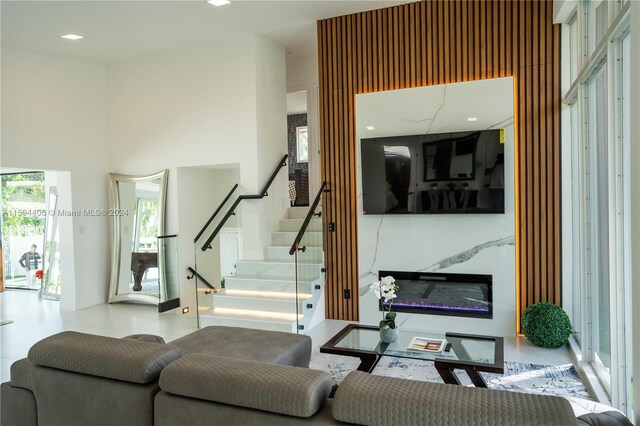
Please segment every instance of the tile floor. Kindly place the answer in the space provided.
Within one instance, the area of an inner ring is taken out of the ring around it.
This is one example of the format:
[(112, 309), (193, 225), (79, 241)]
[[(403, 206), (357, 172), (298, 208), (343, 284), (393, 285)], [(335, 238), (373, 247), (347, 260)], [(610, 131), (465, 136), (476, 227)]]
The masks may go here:
[[(122, 337), (131, 334), (143, 333), (161, 335), (167, 342), (196, 330), (196, 318), (170, 313), (159, 314), (155, 306), (136, 304), (104, 304), (77, 311), (59, 310), (59, 302), (37, 299), (37, 293), (17, 290), (8, 290), (0, 294), (0, 320), (14, 320), (11, 324), (0, 326), (0, 382), (9, 380), (11, 363), (26, 356), (29, 348), (40, 339), (59, 332), (67, 330), (118, 337)], [(505, 338), (505, 361), (524, 362), (540, 364), (562, 365), (572, 362), (568, 349), (562, 348), (553, 350), (540, 348), (531, 344), (523, 337)], [(348, 323), (344, 321), (326, 320), (309, 331), (315, 350), (327, 341)]]

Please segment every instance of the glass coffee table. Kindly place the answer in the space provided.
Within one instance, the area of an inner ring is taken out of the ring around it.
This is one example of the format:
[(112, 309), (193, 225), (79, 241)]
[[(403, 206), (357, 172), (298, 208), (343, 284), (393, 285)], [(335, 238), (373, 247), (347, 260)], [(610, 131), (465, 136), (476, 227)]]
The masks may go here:
[[(434, 361), (435, 367), (445, 383), (454, 384), (461, 384), (453, 370), (458, 369), (465, 370), (476, 387), (488, 387), (479, 372), (504, 373), (504, 345), (503, 338), (497, 337), (454, 333), (438, 334), (416, 331), (400, 330), (398, 341), (388, 344), (379, 341), (379, 327), (356, 324), (349, 324), (335, 336), (319, 349), (321, 353), (358, 357), (361, 361), (358, 370), (368, 372), (373, 370), (382, 356), (390, 356), (404, 358)], [(414, 337), (445, 339), (450, 345), (447, 350), (439, 352), (429, 352), (407, 349)]]

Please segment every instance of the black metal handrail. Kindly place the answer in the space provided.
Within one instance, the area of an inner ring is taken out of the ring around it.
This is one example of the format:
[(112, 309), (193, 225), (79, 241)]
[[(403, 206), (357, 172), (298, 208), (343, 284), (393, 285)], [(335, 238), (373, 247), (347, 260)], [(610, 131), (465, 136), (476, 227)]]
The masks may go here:
[(202, 235), (206, 229), (210, 224), (229, 199), (238, 186), (238, 184), (235, 184), (225, 198), (210, 217), (202, 228), (195, 237), (193, 242), (196, 243), (197, 241)]
[(293, 243), (289, 252), (290, 256), (294, 254), (298, 245), (302, 239), (310, 222), (311, 218), (315, 215), (315, 211), (320, 201), (322, 194), (329, 191), (326, 187), (326, 181), (322, 183), (322, 184), (314, 200), (296, 237)]
[(261, 190), (259, 194), (249, 195), (243, 195), (239, 196), (228, 211), (210, 236), (206, 241), (202, 247), (202, 251), (205, 251), (211, 248), (211, 243), (218, 234), (228, 219), (233, 215), (236, 208), (243, 199), (261, 199), (266, 196), (268, 196), (268, 190), (270, 186), (275, 179), (278, 173), (282, 167), (286, 166), (287, 154), (285, 154), (279, 162), (268, 180)]
[(186, 268), (191, 274), (191, 276), (187, 276), (187, 279), (191, 279), (195, 276), (196, 277), (201, 281), (208, 287), (216, 292), (218, 291), (214, 286), (209, 283), (206, 279), (195, 270), (191, 267)]

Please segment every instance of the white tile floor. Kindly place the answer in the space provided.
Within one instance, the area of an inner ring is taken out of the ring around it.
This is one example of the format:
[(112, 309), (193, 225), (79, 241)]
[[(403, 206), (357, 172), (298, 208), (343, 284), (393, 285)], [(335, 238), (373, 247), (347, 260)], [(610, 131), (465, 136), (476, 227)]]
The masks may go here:
[[(13, 362), (26, 356), (29, 348), (38, 340), (61, 331), (69, 330), (118, 337), (140, 333), (161, 335), (167, 342), (196, 330), (196, 319), (171, 313), (158, 314), (156, 306), (133, 304), (104, 304), (77, 311), (60, 311), (58, 302), (37, 299), (37, 293), (15, 290), (8, 290), (0, 294), (0, 320), (14, 320), (11, 324), (0, 326), (0, 382), (6, 382), (10, 376), (9, 367)], [(557, 365), (572, 363), (568, 349), (562, 348), (553, 350), (536, 347), (521, 337), (505, 338), (505, 360), (510, 361)], [(346, 321), (326, 320), (308, 332), (312, 339), (314, 350), (323, 344), (348, 323)]]

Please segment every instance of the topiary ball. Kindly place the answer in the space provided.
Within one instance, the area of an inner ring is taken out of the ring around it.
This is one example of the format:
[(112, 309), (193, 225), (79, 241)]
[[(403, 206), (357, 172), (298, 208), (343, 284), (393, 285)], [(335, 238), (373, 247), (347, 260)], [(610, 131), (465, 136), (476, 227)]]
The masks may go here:
[(571, 321), (563, 309), (556, 305), (548, 302), (531, 304), (524, 312), (521, 319), (522, 330), (529, 341), (538, 346), (546, 348), (557, 348), (566, 343), (572, 331)]

